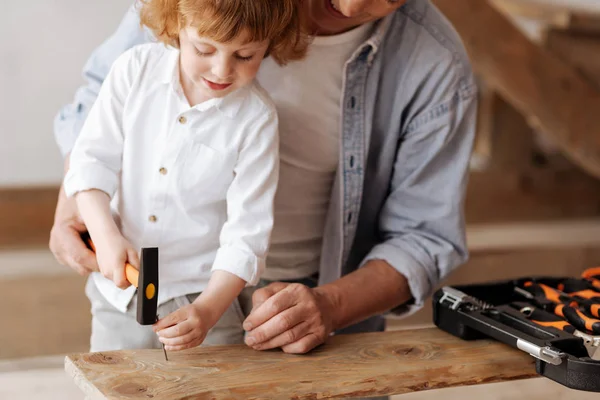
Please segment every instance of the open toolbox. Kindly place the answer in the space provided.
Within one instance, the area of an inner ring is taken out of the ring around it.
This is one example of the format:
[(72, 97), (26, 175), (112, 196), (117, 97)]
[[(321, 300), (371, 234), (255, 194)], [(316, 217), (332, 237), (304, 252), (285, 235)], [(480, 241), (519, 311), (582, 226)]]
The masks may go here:
[(580, 278), (542, 277), (531, 277), (490, 283), (459, 286), (446, 286), (433, 293), (433, 310), (434, 322), (439, 328), (465, 340), (492, 338), (528, 353), (536, 358), (536, 372), (569, 388), (595, 392), (600, 392), (600, 267), (585, 270)]

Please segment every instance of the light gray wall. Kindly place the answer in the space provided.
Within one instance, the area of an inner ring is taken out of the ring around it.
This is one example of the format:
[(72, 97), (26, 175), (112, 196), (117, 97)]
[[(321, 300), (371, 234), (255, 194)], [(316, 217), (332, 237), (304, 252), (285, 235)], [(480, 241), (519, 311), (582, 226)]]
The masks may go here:
[(0, 186), (41, 185), (59, 183), (62, 175), (62, 160), (54, 141), (52, 130), (52, 120), (60, 106), (71, 101), (75, 89), (82, 84), (81, 69), (91, 50), (103, 41), (116, 27), (132, 0), (34, 0), (20, 1), (0, 0), (0, 103)]

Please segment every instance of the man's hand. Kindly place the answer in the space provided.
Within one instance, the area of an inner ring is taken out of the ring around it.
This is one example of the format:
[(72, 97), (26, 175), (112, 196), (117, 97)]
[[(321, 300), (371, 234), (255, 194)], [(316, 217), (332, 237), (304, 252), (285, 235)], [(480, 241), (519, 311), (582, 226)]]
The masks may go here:
[(258, 289), (253, 296), (253, 310), (242, 325), (247, 332), (246, 344), (256, 350), (263, 350), (281, 347), (285, 353), (306, 353), (324, 342), (335, 328), (335, 302), (331, 294), (318, 288), (312, 289), (304, 285), (275, 282), (264, 288)]
[(54, 223), (50, 235), (49, 248), (59, 263), (71, 268), (83, 276), (89, 275), (92, 272), (99, 271), (97, 262), (94, 253), (88, 249), (82, 240), (80, 235), (87, 230), (78, 212), (74, 198), (67, 198), (61, 186), (55, 214)]

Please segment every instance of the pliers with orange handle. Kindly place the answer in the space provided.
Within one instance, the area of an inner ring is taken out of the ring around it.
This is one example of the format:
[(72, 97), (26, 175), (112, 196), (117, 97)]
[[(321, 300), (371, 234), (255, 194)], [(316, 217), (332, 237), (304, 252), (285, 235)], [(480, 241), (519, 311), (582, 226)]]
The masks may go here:
[(600, 267), (592, 267), (594, 268), (589, 268), (587, 269), (581, 274), (582, 278), (586, 279), (595, 289), (600, 290)]
[[(564, 292), (576, 301), (580, 308), (584, 310), (589, 315), (600, 318), (600, 280), (592, 279), (587, 279), (566, 279), (557, 285), (557, 289)], [(599, 282), (599, 286), (595, 286), (595, 282)]]
[[(541, 307), (563, 318), (577, 329), (586, 332), (590, 332), (596, 335), (600, 334), (600, 319), (592, 318), (582, 312), (579, 308), (582, 304), (574, 298), (565, 293), (541, 283), (536, 283), (530, 281), (523, 283), (523, 289), (531, 295), (533, 300)], [(591, 309), (594, 305), (589, 304)]]

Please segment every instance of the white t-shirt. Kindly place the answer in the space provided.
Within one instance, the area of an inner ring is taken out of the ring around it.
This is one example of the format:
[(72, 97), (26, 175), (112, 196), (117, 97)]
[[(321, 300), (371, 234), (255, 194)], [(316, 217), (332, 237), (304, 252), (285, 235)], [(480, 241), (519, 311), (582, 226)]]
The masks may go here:
[[(278, 120), (274, 105), (268, 95), (256, 82), (233, 92), (222, 98), (212, 99), (192, 107), (184, 96), (179, 77), (179, 51), (160, 44), (143, 44), (127, 51), (115, 62), (83, 127), (70, 157), (70, 169), (63, 182), (67, 195), (94, 188), (115, 196), (111, 204), (120, 218), (121, 231), (136, 249), (143, 247), (159, 247), (159, 304), (178, 296), (201, 291), (206, 287), (212, 270), (218, 269), (230, 272), (255, 285), (265, 267), (265, 259), (273, 222), (273, 201), (277, 185), (279, 163), (278, 154)], [(98, 273), (93, 276), (99, 289), (109, 302), (121, 311), (125, 310), (135, 291), (133, 287), (123, 291)]]
[(276, 105), (279, 116), (280, 146), (280, 173), (279, 186), (275, 199), (275, 223), (264, 277), (273, 280), (299, 278), (309, 276), (318, 271), (325, 220), (335, 173), (338, 167), (341, 128), (340, 123), (341, 114), (340, 105), (343, 87), (343, 73), (345, 64), (352, 54), (368, 36), (373, 25), (366, 24), (339, 35), (316, 37), (310, 47), (306, 59), (280, 67), (271, 59), (264, 60), (257, 77), (260, 83), (268, 92)]

